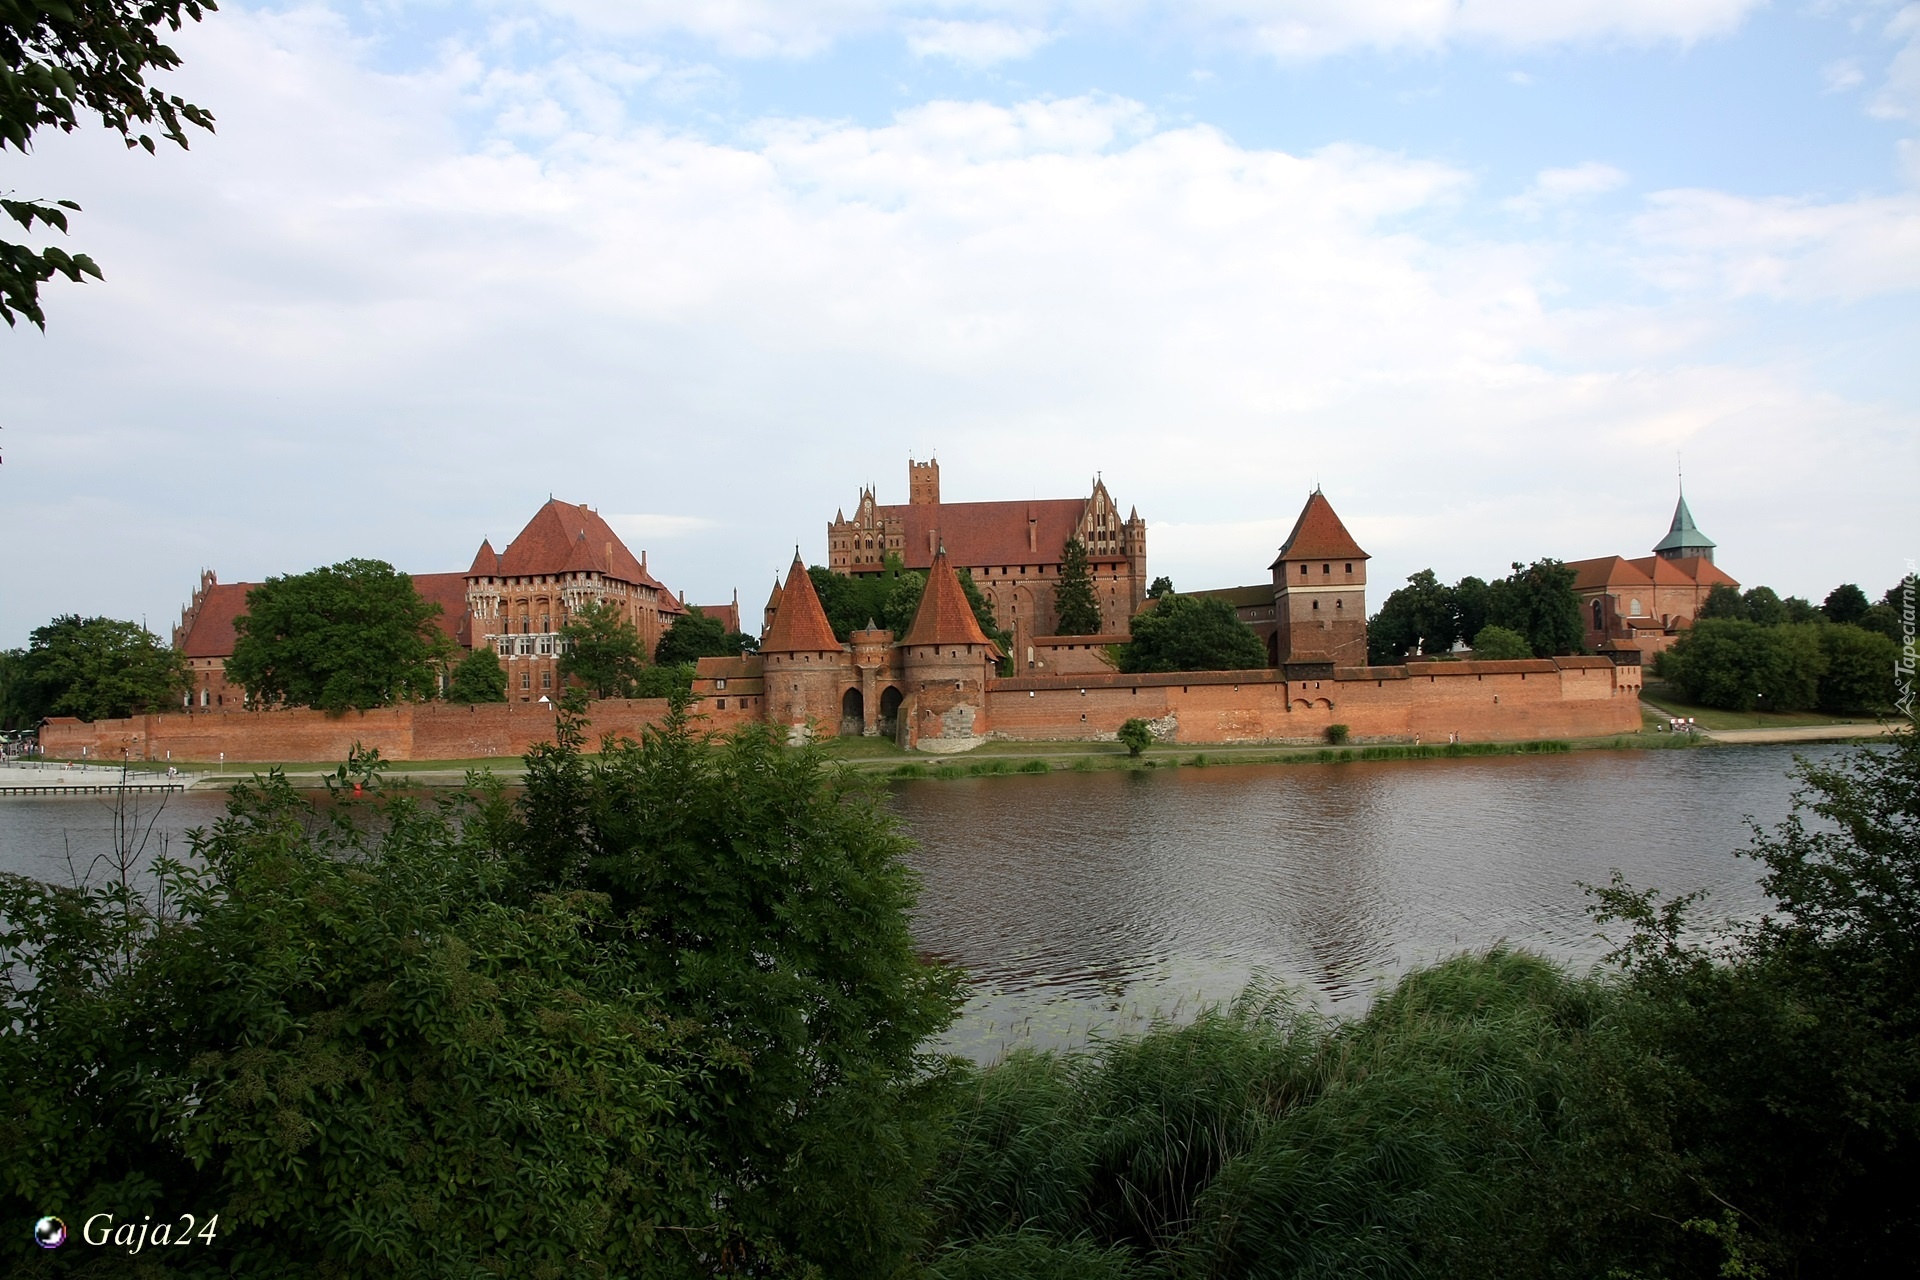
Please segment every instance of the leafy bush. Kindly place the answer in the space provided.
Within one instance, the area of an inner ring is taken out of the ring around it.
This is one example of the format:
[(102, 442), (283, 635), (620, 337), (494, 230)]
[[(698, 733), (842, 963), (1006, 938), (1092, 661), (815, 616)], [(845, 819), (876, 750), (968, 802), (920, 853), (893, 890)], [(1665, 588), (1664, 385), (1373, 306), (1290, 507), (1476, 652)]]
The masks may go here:
[[(906, 844), (874, 794), (809, 749), (788, 750), (761, 727), (712, 743), (692, 732), (683, 698), (664, 729), (585, 760), (576, 718), (563, 712), (557, 744), (535, 750), (519, 801), (484, 786), (432, 809), (380, 791), (372, 768), (355, 766), (374, 798), (315, 806), (276, 774), (235, 790), (226, 817), (195, 839), (193, 864), (160, 863), (157, 902), (0, 876), (0, 953), (11, 978), (0, 1036), (0, 1191), (12, 1216), (221, 1217), (217, 1244), (166, 1259), (179, 1273), (260, 1276), (707, 1276), (715, 1273), (873, 1275), (897, 1270), (918, 1237), (915, 1189), (939, 1139), (945, 1067), (920, 1048), (954, 1013), (955, 978), (918, 960), (905, 925), (914, 882), (899, 859)], [(6, 1246), (15, 1270), (72, 1268), (76, 1258), (36, 1251), (23, 1238)]]
[(1529, 659), (1534, 656), (1532, 646), (1524, 635), (1505, 627), (1489, 624), (1472, 639), (1473, 658), (1477, 660), (1495, 661)]
[(1350, 726), (1343, 724), (1331, 724), (1326, 727), (1325, 734), (1326, 740), (1333, 745), (1342, 745), (1347, 742), (1350, 734)]
[(1116, 734), (1117, 740), (1127, 748), (1130, 756), (1137, 757), (1154, 742), (1154, 735), (1151, 727), (1146, 720), (1138, 718), (1130, 718), (1121, 725)]

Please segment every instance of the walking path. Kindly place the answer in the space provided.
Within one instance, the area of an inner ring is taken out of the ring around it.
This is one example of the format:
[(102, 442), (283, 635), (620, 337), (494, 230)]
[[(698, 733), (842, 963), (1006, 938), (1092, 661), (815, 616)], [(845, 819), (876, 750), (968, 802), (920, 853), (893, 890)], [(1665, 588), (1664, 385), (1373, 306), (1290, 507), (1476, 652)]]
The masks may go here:
[(1888, 723), (1863, 723), (1723, 730), (1699, 730), (1702, 736), (1716, 742), (1731, 744), (1818, 743), (1887, 736), (1904, 726)]

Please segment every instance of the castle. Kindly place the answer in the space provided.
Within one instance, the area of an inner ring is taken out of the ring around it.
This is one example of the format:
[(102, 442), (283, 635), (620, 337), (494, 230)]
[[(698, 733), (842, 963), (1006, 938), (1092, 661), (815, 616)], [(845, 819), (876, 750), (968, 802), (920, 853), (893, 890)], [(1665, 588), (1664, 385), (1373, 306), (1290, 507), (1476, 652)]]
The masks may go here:
[[(1270, 567), (1271, 583), (1237, 589), (1268, 647), (1270, 666), (1261, 670), (1128, 675), (1114, 670), (1098, 642), (1059, 652), (1062, 641), (1116, 641), (1126, 634), (1069, 638), (1017, 632), (1012, 676), (998, 675), (999, 649), (982, 631), (968, 605), (944, 534), (936, 471), (916, 462), (907, 509), (879, 507), (865, 489), (854, 522), (840, 516), (828, 528), (836, 572), (879, 572), (888, 553), (907, 559), (923, 529), (928, 538), (927, 584), (917, 613), (904, 638), (878, 627), (853, 632), (844, 644), (834, 634), (803, 561), (797, 554), (770, 601), (759, 653), (699, 661), (694, 689), (715, 728), (755, 721), (780, 725), (796, 738), (815, 734), (891, 736), (903, 747), (935, 752), (964, 751), (987, 739), (1111, 738), (1127, 719), (1146, 719), (1162, 739), (1190, 742), (1321, 740), (1337, 724), (1357, 738), (1513, 738), (1637, 731), (1640, 667), (1603, 656), (1373, 667), (1366, 665), (1366, 554), (1321, 491), (1311, 493)], [(1041, 561), (1036, 533), (1026, 566), (978, 553), (1028, 523), (1038, 503), (982, 503), (971, 530), (975, 574), (1003, 574), (1039, 597), (1057, 582), (1058, 560)], [(1132, 582), (1145, 580), (1144, 525), (1135, 513), (1112, 529)], [(1091, 515), (1114, 510), (1097, 480), (1093, 496), (1073, 512), (1081, 524), (1057, 524), (1059, 544)]]
[[(644, 550), (637, 558), (593, 507), (549, 499), (501, 553), (484, 539), (467, 572), (412, 574), (413, 586), (426, 601), (441, 606), (435, 623), (460, 651), (493, 648), (508, 673), (508, 699), (527, 703), (550, 695), (559, 687), (560, 631), (577, 611), (590, 603), (610, 605), (637, 631), (650, 654), (665, 631), (690, 608), (650, 574)], [(226, 681), (225, 666), (236, 641), (235, 620), (246, 611), (246, 594), (258, 583), (222, 583), (207, 569), (173, 632), (173, 647), (185, 655), (195, 682), (185, 704), (195, 710), (244, 706), (245, 693)], [(702, 608), (733, 631), (740, 630), (737, 598), (732, 604)]]
[[(907, 504), (879, 505), (874, 486), (862, 487), (851, 520), (841, 510), (827, 526), (828, 569), (854, 576), (883, 573), (889, 555), (911, 570), (929, 570), (942, 546), (955, 569), (966, 569), (993, 611), (997, 628), (1013, 636), (1015, 653), (1025, 655), (1034, 637), (1054, 635), (1058, 631), (1055, 593), (1067, 542), (1075, 537), (1084, 545), (1101, 613), (1100, 635), (1126, 637), (1129, 621), (1146, 600), (1146, 524), (1134, 509), (1124, 520), (1102, 480), (1096, 476), (1086, 498), (946, 503), (941, 500), (939, 463), (910, 461)], [(1039, 662), (1036, 655), (1021, 657), (1021, 662)]]

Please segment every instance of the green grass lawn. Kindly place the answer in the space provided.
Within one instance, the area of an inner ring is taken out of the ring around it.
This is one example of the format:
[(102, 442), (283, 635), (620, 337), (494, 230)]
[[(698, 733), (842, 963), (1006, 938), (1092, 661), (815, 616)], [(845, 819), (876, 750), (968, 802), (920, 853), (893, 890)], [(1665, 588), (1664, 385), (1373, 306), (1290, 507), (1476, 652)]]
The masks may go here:
[(1777, 728), (1844, 724), (1875, 723), (1873, 716), (1836, 717), (1820, 712), (1738, 712), (1689, 704), (1664, 682), (1649, 681), (1642, 692), (1643, 713), (1649, 725), (1670, 717), (1693, 717), (1702, 729), (1729, 730), (1773, 727)]

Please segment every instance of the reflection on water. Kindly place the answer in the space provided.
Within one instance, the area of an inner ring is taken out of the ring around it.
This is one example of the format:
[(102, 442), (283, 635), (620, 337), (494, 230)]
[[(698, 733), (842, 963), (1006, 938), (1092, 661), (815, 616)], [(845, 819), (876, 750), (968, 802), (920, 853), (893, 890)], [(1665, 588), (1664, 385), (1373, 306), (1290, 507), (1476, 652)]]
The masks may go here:
[[(1770, 825), (1786, 813), (1790, 748), (1749, 748), (1425, 761), (1022, 775), (900, 784), (892, 798), (921, 846), (914, 860), (924, 880), (914, 931), (925, 950), (969, 969), (976, 993), (949, 1044), (984, 1058), (1025, 1037), (1045, 1044), (1136, 1025), (1157, 1010), (1170, 1016), (1233, 994), (1258, 972), (1297, 985), (1325, 1006), (1356, 1008), (1378, 984), (1421, 962), (1507, 940), (1583, 966), (1601, 954), (1578, 882), (1601, 883), (1618, 867), (1638, 886), (1710, 890), (1709, 911), (1739, 917), (1761, 908), (1753, 863), (1730, 856), (1747, 842), (1745, 815)], [(112, 806), (101, 798), (0, 798), (0, 868), (66, 882), (68, 847), (81, 867), (112, 844)], [(156, 829), (184, 854), (186, 829), (209, 825), (224, 809), (221, 793), (172, 795)]]
[(1082, 773), (911, 783), (897, 788), (895, 805), (923, 846), (916, 862), (925, 882), (915, 932), (930, 953), (964, 966), (976, 977), (975, 996), (950, 1042), (958, 1050), (987, 1058), (1025, 1037), (1045, 1043), (1127, 1028), (1159, 1011), (1170, 1015), (1232, 994), (1257, 973), (1300, 986), (1324, 1007), (1358, 1007), (1380, 982), (1423, 962), (1505, 940), (1584, 966), (1602, 953), (1579, 882), (1604, 883), (1617, 867), (1637, 885), (1710, 890), (1709, 912), (1741, 917), (1762, 907), (1753, 863), (1730, 856), (1747, 843), (1746, 815), (1770, 824), (1786, 814), (1791, 749), (1755, 748), (1397, 762)]

